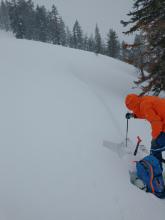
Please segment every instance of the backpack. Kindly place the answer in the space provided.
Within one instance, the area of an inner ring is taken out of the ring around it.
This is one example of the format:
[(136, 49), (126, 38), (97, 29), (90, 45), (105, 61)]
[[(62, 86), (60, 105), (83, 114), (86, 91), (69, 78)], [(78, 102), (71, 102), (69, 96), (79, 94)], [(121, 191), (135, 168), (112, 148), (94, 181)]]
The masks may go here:
[(141, 160), (137, 162), (136, 163), (137, 177), (143, 181), (143, 182), (146, 186), (147, 192), (150, 192), (160, 198), (165, 198), (165, 186), (162, 173), (163, 171), (161, 167), (158, 159), (152, 155), (148, 155)]

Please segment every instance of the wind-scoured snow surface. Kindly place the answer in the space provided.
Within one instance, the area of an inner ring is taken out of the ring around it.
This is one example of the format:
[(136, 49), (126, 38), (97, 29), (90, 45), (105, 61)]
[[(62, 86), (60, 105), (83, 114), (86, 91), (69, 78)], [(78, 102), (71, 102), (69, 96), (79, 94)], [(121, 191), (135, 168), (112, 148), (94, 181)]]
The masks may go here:
[[(138, 189), (129, 183), (128, 162), (124, 157), (117, 155), (114, 150), (109, 149), (105, 146), (112, 143), (119, 144), (125, 140), (126, 128), (124, 97), (130, 92), (137, 92), (131, 89), (136, 78), (136, 70), (131, 66), (111, 58), (91, 53), (33, 41), (21, 40), (2, 36), (0, 40), (0, 220), (110, 220), (138, 220), (155, 219), (164, 220), (165, 201), (159, 199)], [(150, 136), (150, 127), (145, 121), (137, 120), (131, 120), (129, 126), (129, 136), (134, 146), (136, 142), (136, 136), (140, 135), (149, 150)]]

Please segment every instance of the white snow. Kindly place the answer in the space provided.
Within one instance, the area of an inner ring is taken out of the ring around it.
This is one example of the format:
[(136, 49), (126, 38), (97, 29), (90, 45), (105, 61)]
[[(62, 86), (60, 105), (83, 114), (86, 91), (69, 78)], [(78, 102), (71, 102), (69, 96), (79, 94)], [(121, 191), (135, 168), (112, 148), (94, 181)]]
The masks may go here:
[[(138, 92), (138, 90), (132, 90), (133, 82), (136, 78), (136, 70), (131, 66), (111, 58), (87, 52), (43, 43), (24, 40), (17, 40), (11, 37), (0, 37), (0, 220), (110, 220), (147, 220), (164, 219), (164, 213), (165, 201), (139, 190), (129, 183), (128, 164), (127, 159), (106, 148), (103, 143), (113, 142), (119, 144), (125, 140), (126, 128), (124, 97), (130, 92)], [(129, 136), (135, 148), (137, 134), (143, 139), (143, 143), (149, 150), (150, 138), (150, 127), (146, 121), (132, 119), (129, 123)]]
[(14, 34), (13, 33), (9, 31), (7, 32), (0, 29), (0, 40), (6, 38), (13, 38), (14, 36)]

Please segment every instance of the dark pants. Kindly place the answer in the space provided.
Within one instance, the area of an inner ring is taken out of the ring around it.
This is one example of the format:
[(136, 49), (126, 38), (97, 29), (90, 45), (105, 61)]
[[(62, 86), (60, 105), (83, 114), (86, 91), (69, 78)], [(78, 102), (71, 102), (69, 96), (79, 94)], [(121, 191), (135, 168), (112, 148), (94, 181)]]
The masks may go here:
[(161, 166), (162, 164), (162, 152), (165, 151), (165, 132), (160, 132), (162, 133), (158, 136), (156, 140), (152, 141), (151, 146), (151, 148), (150, 153), (156, 157), (160, 162)]

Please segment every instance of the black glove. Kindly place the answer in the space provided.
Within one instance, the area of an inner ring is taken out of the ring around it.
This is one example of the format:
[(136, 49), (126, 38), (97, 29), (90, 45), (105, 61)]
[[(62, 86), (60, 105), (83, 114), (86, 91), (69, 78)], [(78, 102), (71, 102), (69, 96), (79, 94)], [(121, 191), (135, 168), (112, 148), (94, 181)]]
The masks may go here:
[(132, 113), (126, 113), (125, 117), (127, 118), (125, 119), (135, 118), (135, 115)]

